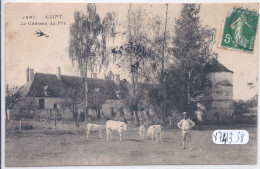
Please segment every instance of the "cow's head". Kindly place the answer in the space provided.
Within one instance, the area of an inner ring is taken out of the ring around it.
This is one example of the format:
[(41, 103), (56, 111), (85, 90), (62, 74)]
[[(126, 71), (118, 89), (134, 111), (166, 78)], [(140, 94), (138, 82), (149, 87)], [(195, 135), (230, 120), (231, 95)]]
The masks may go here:
[(121, 126), (125, 132), (127, 129), (127, 124), (122, 124)]

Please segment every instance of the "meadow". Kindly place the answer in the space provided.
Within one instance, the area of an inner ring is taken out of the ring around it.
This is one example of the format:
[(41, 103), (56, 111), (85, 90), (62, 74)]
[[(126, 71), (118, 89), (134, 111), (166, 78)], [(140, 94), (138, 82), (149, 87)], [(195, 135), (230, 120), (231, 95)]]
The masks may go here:
[(125, 165), (174, 164), (231, 164), (235, 165), (240, 164), (256, 164), (257, 160), (257, 127), (248, 126), (230, 126), (225, 128), (232, 129), (243, 129), (248, 131), (250, 136), (249, 142), (244, 145), (217, 145), (212, 142), (212, 134), (215, 129), (221, 129), (217, 126), (194, 128), (192, 131), (192, 144), (193, 150), (186, 149), (182, 149), (182, 144), (181, 131), (178, 129), (162, 129), (163, 143), (150, 142), (152, 140), (143, 140), (139, 138), (138, 131), (138, 127), (129, 127), (126, 133), (126, 140), (120, 143), (118, 133), (113, 133), (113, 140), (106, 140), (106, 133), (102, 133), (104, 138), (99, 138), (99, 133), (91, 133), (89, 141), (86, 137), (84, 126), (77, 131), (73, 130), (56, 130), (52, 129), (38, 130), (20, 130), (6, 131), (5, 154), (5, 160), (6, 166), (47, 166), (96, 165)]

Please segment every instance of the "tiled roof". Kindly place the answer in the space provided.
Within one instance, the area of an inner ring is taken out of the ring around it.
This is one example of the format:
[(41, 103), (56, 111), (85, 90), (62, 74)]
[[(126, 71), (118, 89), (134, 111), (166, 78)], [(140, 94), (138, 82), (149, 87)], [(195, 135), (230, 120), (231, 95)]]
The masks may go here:
[[(61, 97), (65, 96), (67, 90), (71, 89), (76, 90), (82, 90), (83, 82), (83, 78), (78, 76), (73, 76), (61, 75), (61, 80), (58, 80), (57, 76), (54, 74), (50, 74), (36, 73), (32, 82), (30, 83), (26, 83), (20, 90), (24, 94), (25, 94), (29, 97)], [(119, 85), (116, 85), (114, 81), (113, 80), (103, 79), (91, 78), (87, 78), (88, 88), (89, 91), (94, 90), (99, 87), (101, 93), (108, 99), (118, 99), (116, 95), (116, 90), (119, 90)], [(49, 90), (51, 94), (46, 96), (44, 89), (45, 89)]]
[(234, 72), (230, 70), (220, 63), (217, 59), (213, 59), (207, 66), (206, 64), (206, 71), (207, 73), (216, 72), (229, 72), (233, 73)]

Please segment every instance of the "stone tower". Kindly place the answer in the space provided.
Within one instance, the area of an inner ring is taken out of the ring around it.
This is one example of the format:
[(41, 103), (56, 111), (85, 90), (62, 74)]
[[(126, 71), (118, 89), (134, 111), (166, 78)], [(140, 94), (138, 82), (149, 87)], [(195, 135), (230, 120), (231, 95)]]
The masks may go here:
[(209, 119), (213, 119), (219, 121), (224, 121), (229, 119), (232, 118), (234, 109), (233, 104), (233, 73), (232, 71), (228, 69), (218, 61), (215, 58), (207, 67), (207, 77), (209, 78), (210, 84), (205, 95), (206, 97), (205, 103), (206, 109), (206, 115), (207, 113)]

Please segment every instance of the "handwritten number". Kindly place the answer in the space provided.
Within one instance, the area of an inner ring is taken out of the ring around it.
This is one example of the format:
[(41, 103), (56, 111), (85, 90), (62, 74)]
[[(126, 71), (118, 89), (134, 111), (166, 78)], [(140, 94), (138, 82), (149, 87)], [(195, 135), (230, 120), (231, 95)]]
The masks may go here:
[(220, 142), (222, 139), (222, 132), (218, 132), (220, 135), (219, 139), (220, 137)]
[(241, 134), (241, 144), (243, 142), (243, 138), (245, 135), (246, 134)]
[(233, 131), (231, 130), (224, 130), (220, 131), (217, 131), (211, 134), (213, 135), (212, 139), (215, 144), (244, 144), (244, 142), (247, 142), (248, 134), (246, 133), (242, 130)]
[(240, 135), (240, 132), (238, 133), (238, 137), (237, 141), (234, 142), (236, 142), (240, 140), (239, 133)]
[(213, 135), (215, 139), (215, 143), (217, 139), (217, 133), (216, 131), (215, 135)]
[(232, 137), (233, 133), (231, 131), (229, 139), (230, 139), (229, 145), (230, 144), (232, 143)]
[(226, 133), (224, 131), (223, 135), (222, 142), (225, 142), (226, 145), (226, 140), (227, 142), (226, 137)]

